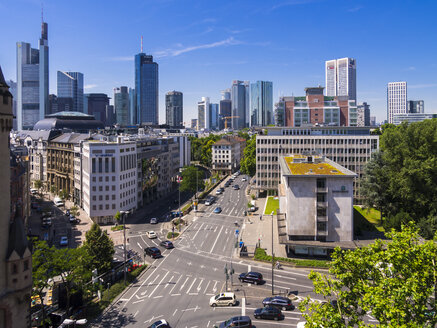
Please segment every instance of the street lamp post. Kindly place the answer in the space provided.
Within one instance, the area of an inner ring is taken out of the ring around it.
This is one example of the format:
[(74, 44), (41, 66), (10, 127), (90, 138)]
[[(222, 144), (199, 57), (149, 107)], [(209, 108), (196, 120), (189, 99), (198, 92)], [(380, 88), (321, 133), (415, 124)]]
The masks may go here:
[(274, 212), (273, 210), (271, 214), (272, 216), (272, 223), (271, 230), (272, 248), (272, 295), (274, 295), (274, 256), (274, 250), (273, 229), (274, 225), (273, 224), (274, 216)]

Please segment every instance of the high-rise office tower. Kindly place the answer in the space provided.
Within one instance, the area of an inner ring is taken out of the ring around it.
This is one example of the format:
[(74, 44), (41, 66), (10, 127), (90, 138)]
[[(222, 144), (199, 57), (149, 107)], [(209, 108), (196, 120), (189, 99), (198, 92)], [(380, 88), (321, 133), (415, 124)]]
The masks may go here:
[(231, 100), (231, 89), (227, 88), (229, 89), (226, 89), (222, 91), (221, 92), (222, 98), (220, 99), (225, 100)]
[(32, 129), (34, 125), (39, 119), (39, 109), (40, 111), (39, 96), (39, 50), (31, 48), (31, 44), (24, 42), (17, 42), (17, 130)]
[(387, 119), (388, 123), (393, 123), (393, 114), (407, 114), (407, 82), (403, 81), (404, 82), (389, 82), (387, 88)]
[[(67, 111), (73, 111), (73, 98), (67, 97), (58, 97), (54, 94), (50, 94), (49, 97), (49, 114), (53, 114), (58, 112)], [(87, 113), (86, 110), (85, 113)]]
[(249, 85), (250, 85), (248, 81), (242, 81), (234, 80), (232, 84), (231, 91), (232, 117), (233, 115), (232, 122), (232, 128), (236, 130), (244, 128), (247, 126), (247, 119), (249, 108)]
[(331, 60), (325, 62), (326, 96), (348, 96), (350, 100), (356, 100), (356, 59), (346, 57), (346, 58), (337, 59)]
[(110, 98), (106, 94), (102, 93), (91, 93), (87, 94), (84, 94), (84, 113), (94, 116), (96, 120), (103, 122), (106, 126), (107, 122), (106, 111), (106, 106), (108, 106)]
[(198, 123), (198, 119), (191, 119), (191, 127), (192, 129), (196, 129), (197, 131), (198, 127), (197, 125)]
[(180, 127), (184, 125), (183, 120), (183, 96), (182, 92), (175, 91), (171, 91), (167, 93), (165, 98), (166, 102), (166, 124), (172, 127)]
[(362, 126), (370, 126), (370, 105), (369, 105), (365, 102), (362, 103), (357, 105), (357, 126), (361, 127)]
[(128, 87), (124, 86), (114, 88), (114, 106), (116, 117), (116, 123), (117, 123), (123, 126), (129, 125), (129, 98)]
[(407, 112), (410, 113), (424, 113), (424, 101), (422, 100), (416, 100), (418, 101), (412, 100), (408, 100), (407, 103)]
[(159, 110), (158, 97), (159, 93), (158, 64), (153, 61), (153, 56), (141, 52), (135, 56), (135, 85), (136, 99), (137, 121), (138, 124), (144, 123), (153, 124), (159, 124)]
[(41, 30), (41, 37), (39, 41), (39, 97), (40, 103), (39, 116), (39, 120), (44, 119), (45, 115), (49, 114), (50, 109), (49, 108), (49, 58), (48, 35), (48, 24), (42, 21)]
[(129, 88), (129, 123), (132, 125), (136, 125), (137, 123), (137, 117), (136, 104), (136, 100), (135, 89), (133, 88)]
[(82, 73), (78, 72), (69, 72), (57, 71), (57, 94), (58, 98), (73, 98), (73, 111), (82, 112), (84, 111), (83, 105), (84, 95), (84, 78)]
[(219, 104), (210, 104), (209, 107), (210, 124), (210, 129), (213, 130), (217, 130), (219, 127)]
[(255, 83), (251, 84), (251, 90), (250, 94), (251, 98), (250, 105), (250, 126), (266, 126), (272, 124), (274, 120), (273, 113), (273, 89), (272, 82), (264, 81), (258, 81)]
[(105, 126), (111, 126), (115, 124), (116, 122), (115, 116), (114, 107), (113, 105), (107, 105), (105, 109), (106, 113), (106, 122)]
[(226, 117), (230, 117), (232, 112), (231, 103), (231, 89), (227, 89), (222, 91), (221, 92), (222, 97), (219, 104), (219, 119), (218, 117), (219, 123), (219, 130), (223, 130), (225, 127), (225, 120), (227, 120), (227, 126), (231, 127), (231, 121), (230, 119), (226, 119)]
[(197, 126), (198, 130), (205, 129), (210, 129), (210, 109), (209, 111), (210, 105), (210, 101), (209, 97), (202, 97), (202, 99), (198, 104), (198, 122)]

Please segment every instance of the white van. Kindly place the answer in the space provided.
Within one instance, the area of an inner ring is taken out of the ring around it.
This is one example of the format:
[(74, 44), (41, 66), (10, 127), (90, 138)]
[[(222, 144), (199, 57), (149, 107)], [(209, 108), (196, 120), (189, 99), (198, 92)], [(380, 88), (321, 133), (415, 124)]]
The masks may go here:
[(209, 304), (213, 307), (218, 306), (232, 306), (236, 305), (237, 301), (234, 293), (230, 292), (224, 292), (226, 293), (221, 293), (215, 296), (211, 296)]
[(64, 206), (64, 203), (61, 198), (57, 197), (54, 198), (54, 203), (57, 207)]

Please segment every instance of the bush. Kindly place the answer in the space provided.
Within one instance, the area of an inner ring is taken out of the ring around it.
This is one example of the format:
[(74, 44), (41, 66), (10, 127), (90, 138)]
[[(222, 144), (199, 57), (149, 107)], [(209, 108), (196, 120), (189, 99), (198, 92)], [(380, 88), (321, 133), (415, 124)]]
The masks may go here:
[(124, 229), (124, 225), (118, 225), (111, 227), (111, 231), (119, 231)]
[[(296, 266), (313, 267), (324, 268), (329, 268), (330, 264), (330, 261), (323, 260), (305, 259), (298, 259), (278, 257), (275, 257), (275, 260), (281, 262), (291, 263), (295, 265)], [(271, 255), (267, 255), (266, 251), (264, 249), (260, 248), (256, 248), (255, 253), (254, 259), (257, 260), (262, 261), (269, 262), (273, 261)]]
[(168, 232), (167, 237), (167, 239), (170, 239), (175, 238), (179, 236), (179, 233), (177, 232)]

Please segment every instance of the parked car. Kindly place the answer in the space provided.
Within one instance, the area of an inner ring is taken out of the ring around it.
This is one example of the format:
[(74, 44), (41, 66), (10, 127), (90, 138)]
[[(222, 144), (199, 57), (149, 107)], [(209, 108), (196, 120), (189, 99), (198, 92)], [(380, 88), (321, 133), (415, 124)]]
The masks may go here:
[(239, 185), (234, 185), (233, 188), (235, 190), (239, 190), (240, 189)]
[(217, 189), (216, 191), (216, 195), (218, 195), (222, 194), (222, 193), (221, 189)]
[(219, 213), (223, 212), (222, 211), (221, 207), (216, 207), (213, 212), (218, 214)]
[(156, 233), (153, 231), (148, 231), (147, 234), (148, 238), (151, 239), (156, 239), (157, 237)]
[(158, 223), (158, 219), (156, 218), (151, 218), (150, 220), (150, 224), (157, 224)]
[(222, 187), (220, 188), (221, 192), (224, 192), (226, 190)]
[(210, 197), (207, 198), (205, 202), (205, 205), (208, 206), (212, 205), (214, 203), (215, 199), (215, 198), (210, 196)]
[(69, 221), (71, 224), (75, 224), (79, 223), (79, 219), (78, 219), (73, 215), (70, 214), (69, 219)]
[(52, 220), (49, 216), (48, 218), (43, 218), (42, 221), (42, 226), (43, 228), (47, 228), (51, 226), (52, 224)]
[(283, 315), (281, 311), (277, 308), (268, 306), (270, 307), (259, 308), (254, 311), (254, 317), (257, 319), (273, 319), (277, 321), (278, 320), (283, 319)]
[(61, 246), (68, 246), (68, 237), (66, 236), (61, 236), (61, 238), (59, 244)]
[(146, 247), (144, 251), (145, 255), (151, 256), (151, 257), (155, 259), (161, 257), (161, 251), (156, 247)]
[(247, 282), (251, 283), (256, 284), (256, 285), (261, 284), (264, 282), (262, 274), (257, 272), (246, 272), (248, 273), (244, 273), (240, 274), (239, 278), (240, 282)]
[(175, 248), (174, 247), (174, 246), (172, 242), (167, 240), (165, 241), (163, 241), (159, 244), (162, 246), (167, 249)]
[(243, 177), (242, 179), (242, 183), (243, 182), (247, 181), (247, 178)]
[(254, 206), (252, 206), (249, 208), (249, 212), (255, 212), (256, 211), (256, 207)]
[(171, 328), (171, 327), (167, 321), (163, 319), (160, 320), (155, 322), (150, 326), (147, 328)]
[(233, 306), (237, 304), (237, 302), (235, 294), (231, 292), (224, 292), (226, 293), (221, 293), (210, 298), (209, 305), (213, 307), (218, 306)]
[(292, 302), (289, 298), (280, 296), (275, 296), (273, 297), (269, 297), (265, 298), (262, 302), (264, 306), (275, 307), (285, 311), (286, 310), (293, 310), (294, 308)]
[(30, 192), (33, 196), (34, 195), (38, 193), (38, 190), (34, 188), (30, 188)]
[(236, 327), (243, 328), (252, 328), (252, 323), (250, 317), (246, 316), (235, 316), (237, 317), (233, 317), (226, 321), (221, 323), (219, 327), (220, 328)]

